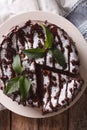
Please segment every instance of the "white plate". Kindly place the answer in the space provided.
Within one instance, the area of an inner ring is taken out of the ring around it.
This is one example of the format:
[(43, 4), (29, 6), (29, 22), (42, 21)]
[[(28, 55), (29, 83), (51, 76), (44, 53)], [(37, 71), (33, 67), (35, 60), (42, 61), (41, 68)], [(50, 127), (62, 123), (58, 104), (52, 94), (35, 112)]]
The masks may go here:
[(85, 82), (85, 83), (82, 88), (82, 89), (74, 100), (70, 105), (65, 108), (63, 108), (63, 109), (53, 113), (45, 115), (45, 116), (42, 115), (40, 110), (37, 108), (25, 107), (21, 105), (18, 105), (18, 103), (12, 101), (10, 98), (3, 94), (3, 93), (0, 89), (0, 103), (4, 105), (5, 107), (14, 112), (20, 115), (28, 117), (37, 118), (43, 118), (55, 115), (60, 113), (66, 110), (72, 106), (80, 97), (84, 91), (86, 87), (87, 81), (87, 56), (86, 58), (87, 54), (87, 45), (83, 37), (76, 27), (64, 18), (58, 15), (55, 15), (51, 13), (46, 12), (42, 12), (36, 11), (38, 12), (30, 12), (19, 15), (12, 18), (5, 22), (0, 28), (0, 41), (1, 43), (2, 35), (3, 35), (9, 32), (9, 31), (13, 26), (18, 25), (24, 23), (28, 20), (30, 19), (33, 20), (38, 20), (43, 21), (47, 20), (48, 22), (53, 23), (64, 29), (75, 42), (79, 53), (81, 65), (80, 67), (80, 71), (81, 75)]

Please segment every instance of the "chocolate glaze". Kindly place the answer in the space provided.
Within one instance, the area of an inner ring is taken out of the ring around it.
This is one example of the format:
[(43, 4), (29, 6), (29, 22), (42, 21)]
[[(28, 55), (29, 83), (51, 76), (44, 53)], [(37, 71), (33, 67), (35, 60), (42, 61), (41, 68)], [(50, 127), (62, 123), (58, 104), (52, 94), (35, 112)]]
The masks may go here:
[[(39, 107), (44, 105), (43, 98), (45, 93), (48, 92), (48, 96), (47, 103), (50, 102), (50, 109), (51, 107), (52, 111), (56, 111), (64, 106), (69, 104), (69, 100), (67, 96), (68, 86), (68, 85), (74, 77), (76, 81), (74, 81), (74, 89), (70, 87), (70, 91), (72, 95), (72, 97), (73, 99), (78, 91), (76, 80), (77, 81), (80, 83), (80, 88), (82, 85), (82, 79), (78, 80), (79, 74), (79, 69), (77, 69), (76, 66), (79, 68), (80, 63), (78, 58), (75, 59), (72, 59), (71, 61), (71, 54), (74, 53), (75, 53), (77, 57), (78, 57), (78, 53), (74, 43), (72, 40), (64, 30), (57, 26), (53, 24), (48, 23), (47, 21), (43, 22), (50, 30), (53, 33), (54, 39), (53, 47), (58, 47), (64, 54), (65, 57), (65, 50), (67, 50), (67, 61), (66, 59), (67, 65), (67, 69), (65, 70), (58, 67), (58, 65), (56, 68), (56, 64), (58, 64), (52, 56), (49, 59), (46, 53), (42, 63), (38, 62), (38, 61), (33, 59), (25, 58), (25, 54), (23, 52), (24, 49), (33, 48), (35, 48), (34, 41), (35, 36), (37, 35), (38, 40), (36, 44), (36, 48), (43, 48), (45, 39), (45, 35), (41, 26), (40, 26), (42, 22), (38, 21), (39, 22), (28, 20), (22, 27), (18, 26), (14, 27), (6, 36), (4, 36), (3, 40), (0, 45), (0, 67), (1, 71), (0, 80), (4, 82), (4, 88), (9, 79), (11, 79), (16, 76), (16, 75), (12, 67), (13, 59), (17, 54), (19, 54), (21, 58), (22, 65), (23, 65), (25, 69), (24, 68), (23, 75), (24, 75), (30, 79), (32, 83), (30, 89), (28, 98), (23, 102), (20, 102), (20, 98), (18, 101), (19, 105), (21, 103), (24, 105), (31, 104), (29, 105), (36, 106), (33, 104), (37, 103), (38, 104), (37, 106)], [(51, 92), (52, 86), (57, 87), (58, 87), (56, 82), (57, 80), (55, 76), (52, 76), (52, 72), (57, 73), (58, 77), (59, 86), (59, 90), (56, 94), (54, 98), (58, 100), (57, 101), (56, 107), (54, 107), (51, 101)], [(62, 102), (63, 104), (62, 106), (59, 102), (59, 99), (64, 82), (65, 83), (67, 84), (65, 98)], [(46, 89), (46, 84), (43, 84), (43, 75), (47, 75), (49, 78), (49, 85)], [(7, 95), (10, 96), (13, 100), (17, 100), (17, 97), (20, 96), (20, 92), (19, 91), (14, 93), (11, 95)], [(67, 75), (67, 80), (61, 77), (61, 75)], [(43, 114), (50, 112), (49, 110), (43, 110)], [(68, 41), (67, 45), (65, 47), (65, 42)], [(71, 64), (70, 66), (71, 63), (73, 67), (72, 72), (71, 69)], [(34, 87), (36, 88), (36, 92), (33, 91)], [(0, 85), (1, 90), (2, 88), (4, 89), (0, 83), (1, 87)], [(11, 69), (9, 70), (10, 74), (8, 74), (8, 69)], [(31, 66), (33, 66), (33, 69), (31, 69)], [(63, 36), (64, 42), (62, 39)], [(74, 48), (74, 52), (73, 50), (72, 48)], [(27, 65), (25, 65), (25, 61)], [(47, 60), (48, 58), (48, 62)], [(50, 65), (51, 63), (51, 67)], [(36, 79), (35, 77), (36, 75)]]

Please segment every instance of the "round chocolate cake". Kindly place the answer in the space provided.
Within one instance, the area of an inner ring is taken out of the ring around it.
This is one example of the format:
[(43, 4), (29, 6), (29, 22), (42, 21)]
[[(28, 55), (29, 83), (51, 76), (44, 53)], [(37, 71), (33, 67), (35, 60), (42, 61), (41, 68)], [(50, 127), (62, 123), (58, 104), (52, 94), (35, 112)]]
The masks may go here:
[(78, 93), (81, 89), (81, 87), (84, 83), (80, 75), (79, 69), (80, 63), (77, 50), (73, 41), (65, 31), (59, 27), (46, 21), (44, 22), (37, 21), (33, 21), (29, 20), (22, 26), (17, 26), (12, 29), (6, 36), (4, 36), (3, 40), (0, 45), (0, 87), (5, 94), (14, 100), (21, 104), (26, 105), (37, 107), (41, 107), (42, 111), (42, 114), (44, 114), (57, 111), (70, 104), (74, 99)]

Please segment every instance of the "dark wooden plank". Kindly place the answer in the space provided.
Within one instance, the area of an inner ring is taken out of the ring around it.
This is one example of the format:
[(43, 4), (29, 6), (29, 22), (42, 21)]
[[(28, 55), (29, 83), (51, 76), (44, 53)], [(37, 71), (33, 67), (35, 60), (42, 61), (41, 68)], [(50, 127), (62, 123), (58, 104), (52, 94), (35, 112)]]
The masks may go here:
[(68, 112), (67, 111), (59, 115), (53, 117), (42, 119), (33, 119), (20, 116), (16, 114), (12, 113), (12, 128), (10, 129), (15, 130), (19, 130), (21, 127), (21, 130), (67, 130), (67, 116)]
[(39, 130), (67, 130), (68, 126), (68, 111), (64, 112), (62, 114), (56, 115), (56, 116), (43, 119), (39, 119)]
[(12, 126), (11, 130), (38, 130), (38, 120), (37, 119), (33, 119), (20, 116), (14, 113), (12, 113), (12, 124), (11, 128)]
[(0, 110), (0, 130), (10, 130), (10, 111), (6, 110), (2, 110), (1, 112)]
[(71, 108), (70, 107), (69, 116), (69, 130), (87, 130), (87, 88), (86, 90), (78, 102)]

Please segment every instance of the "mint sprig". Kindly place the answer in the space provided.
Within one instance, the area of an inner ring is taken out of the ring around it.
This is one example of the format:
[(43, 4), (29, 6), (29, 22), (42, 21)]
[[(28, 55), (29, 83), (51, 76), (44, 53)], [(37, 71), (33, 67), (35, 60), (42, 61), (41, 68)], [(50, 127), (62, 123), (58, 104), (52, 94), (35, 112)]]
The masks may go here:
[(41, 27), (42, 27), (45, 34), (45, 39), (44, 48), (49, 49), (52, 47), (54, 39), (54, 37), (52, 33), (49, 29), (49, 28), (44, 25), (41, 25)]
[(25, 50), (24, 49), (24, 53), (29, 57), (33, 59), (34, 58), (41, 58), (45, 56), (45, 49), (43, 48), (33, 48)]
[(14, 78), (13, 78), (7, 82), (7, 84), (4, 91), (5, 94), (9, 95), (19, 91), (20, 93), (20, 100), (21, 102), (25, 101), (28, 96), (31, 84), (30, 80), (26, 77), (23, 75), (22, 77), (23, 69), (21, 62), (20, 57), (19, 55), (16, 55), (16, 57), (14, 57), (12, 66), (15, 72), (16, 73), (20, 75), (18, 76), (17, 76)]
[(58, 48), (54, 47), (53, 48), (54, 37), (52, 33), (49, 28), (44, 25), (41, 25), (42, 28), (45, 34), (45, 40), (44, 47), (42, 48), (35, 48), (31, 49), (33, 48), (25, 50), (24, 49), (24, 53), (30, 58), (37, 59), (35, 58), (40, 58), (44, 57), (47, 52), (48, 54), (50, 50), (52, 54), (52, 55), (56, 61), (57, 63), (58, 61), (59, 65), (63, 67), (64, 70), (67, 66), (67, 64), (66, 64), (64, 55)]
[(17, 74), (21, 74), (23, 70), (22, 64), (21, 63), (20, 56), (18, 55), (16, 55), (13, 60), (13, 64), (12, 65), (13, 69)]
[(60, 65), (61, 66), (65, 69), (67, 66), (65, 60), (65, 58), (62, 52), (57, 48), (55, 48), (51, 49), (51, 51), (52, 55), (55, 59)]
[(25, 76), (21, 76), (19, 80), (19, 85), (20, 83), (19, 87), (20, 86), (19, 88), (21, 96), (20, 99), (21, 97), (21, 101), (25, 101), (28, 96), (31, 83), (29, 79), (28, 80)]
[(10, 80), (9, 80), (5, 88), (5, 91), (3, 91), (7, 94), (11, 94), (19, 90), (19, 82), (20, 76), (14, 78)]

